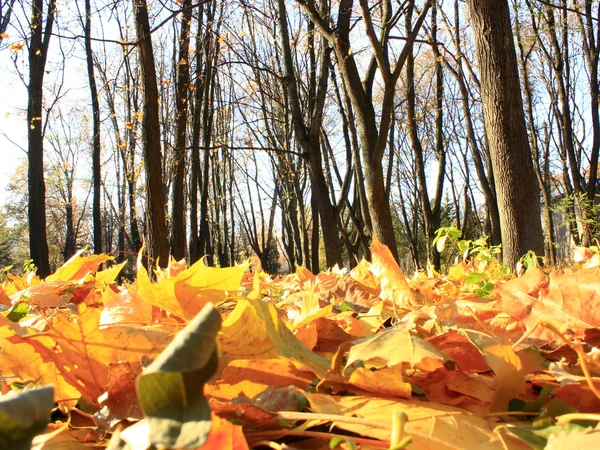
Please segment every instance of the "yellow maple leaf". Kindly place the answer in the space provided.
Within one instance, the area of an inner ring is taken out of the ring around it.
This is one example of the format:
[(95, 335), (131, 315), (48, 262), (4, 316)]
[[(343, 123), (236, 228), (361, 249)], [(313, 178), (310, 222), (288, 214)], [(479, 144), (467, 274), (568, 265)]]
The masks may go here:
[(60, 311), (54, 316), (49, 329), (42, 335), (33, 336), (26, 341), (47, 361), (53, 361), (65, 380), (78, 390), (87, 404), (99, 407), (99, 397), (103, 395), (108, 384), (109, 367), (110, 363), (130, 363), (134, 369), (143, 366), (156, 358), (176, 333), (177, 329), (171, 326), (156, 325), (152, 326), (115, 326), (99, 329), (100, 311), (80, 304), (78, 316), (70, 312)]
[(390, 442), (392, 430), (392, 417), (398, 412), (404, 412), (408, 417), (404, 430), (405, 434), (412, 437), (412, 446), (421, 450), (480, 449), (493, 450), (503, 450), (507, 448), (514, 450), (525, 450), (531, 448), (528, 444), (503, 432), (502, 437), (495, 432), (496, 423), (479, 416), (471, 414), (462, 409), (430, 402), (423, 402), (416, 400), (388, 399), (360, 396), (334, 396), (305, 392), (312, 412), (326, 414), (357, 417), (366, 419), (364, 424), (332, 419), (336, 427), (356, 433), (361, 436)]
[(483, 333), (472, 330), (460, 330), (478, 349), (496, 376), (496, 386), (490, 409), (492, 412), (507, 411), (509, 400), (525, 394), (525, 373), (521, 361), (510, 345), (503, 343), (500, 339), (494, 338)]
[(21, 381), (32, 381), (36, 384), (43, 385), (53, 385), (55, 398), (63, 412), (70, 410), (78, 401), (80, 394), (77, 388), (69, 384), (59, 372), (53, 361), (45, 361), (28, 342), (36, 331), (21, 326), (8, 320), (4, 316), (0, 315), (0, 363), (0, 376), (9, 380), (14, 377)]
[(402, 375), (402, 370), (400, 366), (392, 368), (386, 368), (374, 371), (364, 368), (358, 368), (352, 373), (348, 382), (357, 387), (380, 396), (394, 396), (404, 398), (411, 398), (412, 394), (412, 386), (403, 380)]
[(240, 300), (233, 311), (223, 323), (219, 336), (219, 341), (222, 351), (236, 358), (247, 359), (267, 359), (279, 357), (291, 358), (312, 371), (319, 377), (323, 377), (329, 366), (328, 361), (312, 352), (297, 338), (280, 318), (274, 305), (258, 300)]
[(370, 270), (379, 281), (381, 288), (381, 298), (393, 301), (396, 306), (401, 307), (408, 307), (420, 305), (424, 303), (423, 298), (409, 286), (405, 276), (395, 260), (390, 250), (386, 246), (375, 239), (374, 238), (371, 245), (372, 259)]
[(187, 269), (179, 273), (176, 277), (176, 281), (173, 287), (175, 296), (185, 313), (185, 318), (189, 320), (199, 313), (207, 303), (217, 304), (225, 300), (229, 297), (237, 295), (242, 278), (248, 267), (248, 263), (226, 268), (218, 268), (208, 267), (203, 259), (201, 259)]
[(82, 256), (84, 250), (80, 250), (74, 255), (53, 274), (47, 277), (46, 281), (62, 280), (63, 281), (77, 281), (83, 279), (89, 274), (97, 271), (100, 264), (114, 259), (114, 257), (104, 254), (96, 255)]

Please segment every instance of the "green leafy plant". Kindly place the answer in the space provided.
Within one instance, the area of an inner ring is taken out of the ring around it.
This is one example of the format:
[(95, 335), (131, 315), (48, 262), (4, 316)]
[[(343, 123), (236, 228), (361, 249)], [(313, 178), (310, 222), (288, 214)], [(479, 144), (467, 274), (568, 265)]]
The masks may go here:
[(530, 250), (524, 255), (520, 258), (517, 267), (517, 272), (519, 273), (522, 271), (528, 270), (534, 268), (540, 267), (544, 265), (544, 258), (536, 255), (536, 253)]
[(490, 246), (488, 242), (488, 236), (483, 236), (475, 240), (461, 239), (463, 233), (455, 227), (442, 227), (436, 231), (436, 235), (433, 241), (433, 244), (441, 254), (445, 249), (451, 249), (457, 251), (463, 262), (469, 258), (482, 259), (489, 262), (493, 257), (501, 252), (501, 245)]
[(493, 257), (502, 251), (500, 245), (489, 246), (487, 235), (474, 240), (461, 239), (462, 235), (461, 231), (454, 227), (444, 227), (437, 230), (433, 243), (440, 253), (446, 252), (450, 261), (456, 253), (455, 266), (449, 267), (448, 272), (452, 277), (460, 279), (463, 283), (461, 290), (465, 293), (471, 294), (481, 298), (489, 298), (497, 280), (505, 278), (510, 273), (510, 269)]
[(27, 259), (23, 261), (23, 272), (27, 274), (32, 272), (36, 272), (37, 268), (35, 264), (32, 259)]

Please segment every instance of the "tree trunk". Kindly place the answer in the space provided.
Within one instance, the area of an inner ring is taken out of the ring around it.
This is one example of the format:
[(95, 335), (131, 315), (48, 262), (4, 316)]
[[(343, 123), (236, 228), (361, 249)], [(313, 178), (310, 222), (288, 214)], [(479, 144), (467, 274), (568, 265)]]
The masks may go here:
[(163, 194), (162, 161), (160, 137), (159, 108), (159, 99), (155, 64), (152, 45), (146, 0), (135, 0), (135, 17), (142, 67), (142, 77), (144, 89), (144, 110), (142, 126), (143, 140), (143, 153), (146, 172), (147, 222), (147, 231), (150, 257), (163, 268), (169, 264), (169, 252), (168, 239), (165, 218), (165, 204)]
[(88, 77), (92, 106), (92, 119), (93, 123), (92, 150), (93, 204), (93, 231), (94, 253), (98, 254), (102, 253), (102, 230), (101, 207), (101, 151), (100, 128), (100, 111), (98, 94), (95, 76), (91, 40), (91, 0), (85, 0), (85, 13), (86, 17), (84, 30), (85, 38), (85, 43), (86, 61)]
[(481, 93), (483, 104), (485, 125), (488, 138), (496, 187), (496, 195), (498, 202), (501, 225), (503, 260), (509, 267), (514, 268), (520, 257), (530, 250), (541, 256), (544, 251), (544, 244), (540, 213), (539, 190), (535, 176), (528, 140), (521, 97), (517, 63), (507, 0), (467, 0), (471, 15), (481, 78)]
[[(366, 32), (373, 54), (363, 81), (351, 45), (350, 31), (353, 21), (352, 17), (354, 0), (340, 0), (337, 22), (332, 29), (328, 16), (323, 16), (317, 11), (314, 0), (297, 1), (315, 24), (333, 49), (338, 63), (338, 67), (355, 114), (357, 130), (361, 146), (366, 192), (372, 227), (373, 235), (388, 247), (397, 261), (398, 252), (390, 206), (386, 196), (384, 175), (382, 162), (386, 147), (397, 82), (409, 51), (414, 43), (431, 4), (430, 0), (426, 1), (414, 27), (406, 38), (404, 46), (394, 61), (390, 61), (391, 52), (389, 48), (391, 30), (400, 14), (392, 12), (392, 2), (387, 0), (382, 3), (382, 24), (379, 36), (376, 34), (367, 0), (359, 1)], [(383, 83), (383, 93), (377, 116), (373, 100), (373, 86), (378, 69)]]
[(342, 247), (339, 235), (337, 212), (335, 207), (332, 203), (328, 185), (323, 172), (320, 135), (328, 78), (328, 72), (330, 61), (330, 51), (324, 38), (321, 38), (321, 58), (318, 79), (316, 74), (317, 66), (314, 48), (314, 24), (309, 29), (310, 73), (308, 101), (310, 124), (306, 124), (301, 110), (299, 94), (297, 84), (298, 82), (293, 63), (293, 58), (287, 22), (288, 18), (284, 0), (278, 0), (278, 16), (282, 41), (284, 67), (285, 71), (284, 83), (287, 90), (296, 140), (301, 148), (309, 170), (312, 193), (311, 207), (316, 208), (319, 215), (313, 214), (313, 246), (312, 250), (313, 258), (313, 273), (319, 272), (318, 259), (319, 246), (314, 244), (316, 239), (318, 245), (318, 235), (319, 217), (323, 233), (326, 261), (328, 267), (332, 267), (337, 264), (342, 266)]
[(43, 279), (50, 274), (49, 256), (46, 231), (46, 206), (44, 172), (43, 155), (43, 127), (42, 116), (43, 94), (43, 82), (49, 42), (54, 22), (53, 4), (49, 3), (45, 27), (43, 20), (43, 0), (33, 0), (30, 47), (29, 52), (29, 74), (27, 120), (28, 128), (28, 192), (29, 196), (28, 209), (30, 244), (30, 256), (37, 268), (37, 273)]
[(526, 113), (533, 156), (533, 164), (543, 200), (543, 210), (545, 242), (545, 254), (549, 262), (553, 266), (557, 264), (552, 211), (552, 199), (550, 188), (545, 184), (542, 172), (540, 166), (540, 156), (538, 134), (538, 130), (536, 126), (533, 95), (533, 91), (530, 80), (528, 54), (525, 50), (521, 30), (521, 25), (518, 16), (518, 13), (515, 14), (515, 31), (517, 40), (519, 61), (524, 90), (524, 105)]
[(182, 260), (185, 256), (186, 241), (185, 220), (185, 181), (186, 159), (186, 136), (188, 117), (188, 89), (190, 78), (188, 57), (190, 38), (190, 26), (192, 13), (191, 0), (183, 0), (183, 12), (181, 22), (181, 33), (179, 37), (179, 55), (177, 64), (176, 103), (176, 130), (174, 156), (174, 181), (172, 187), (172, 201), (171, 230), (172, 234), (171, 245), (171, 253), (176, 260)]

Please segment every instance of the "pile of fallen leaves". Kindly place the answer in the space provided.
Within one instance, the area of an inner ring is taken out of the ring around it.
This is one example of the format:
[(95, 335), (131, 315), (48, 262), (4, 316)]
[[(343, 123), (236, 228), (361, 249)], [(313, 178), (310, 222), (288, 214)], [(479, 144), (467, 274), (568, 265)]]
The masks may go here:
[(155, 269), (153, 278), (139, 263), (135, 282), (116, 285), (121, 265), (98, 270), (112, 258), (106, 255), (76, 256), (43, 282), (33, 274), (22, 277), (10, 276), (0, 290), (0, 449), (156, 448), (233, 449), (261, 448), (520, 449), (600, 448), (600, 271), (597, 253), (560, 272), (533, 267), (515, 278), (495, 259), (472, 258), (450, 268), (447, 275), (435, 273), (407, 277), (395, 263), (388, 249), (375, 241), (372, 248), (372, 262), (363, 261), (351, 270), (332, 270), (315, 275), (300, 267), (292, 275), (274, 279), (245, 265), (222, 269), (207, 267), (203, 260), (189, 267), (173, 261), (167, 269)]

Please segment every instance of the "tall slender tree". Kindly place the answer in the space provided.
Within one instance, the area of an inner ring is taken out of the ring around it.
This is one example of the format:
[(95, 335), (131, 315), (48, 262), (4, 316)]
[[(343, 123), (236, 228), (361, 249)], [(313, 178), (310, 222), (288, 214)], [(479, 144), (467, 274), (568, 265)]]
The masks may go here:
[(171, 252), (176, 261), (185, 257), (186, 240), (185, 223), (185, 188), (186, 150), (186, 142), (188, 118), (188, 99), (190, 75), (189, 70), (189, 61), (190, 27), (192, 15), (191, 0), (184, 0), (182, 5), (181, 28), (178, 42), (179, 42), (177, 66), (176, 95), (176, 124), (174, 158), (174, 180), (172, 185), (171, 244)]
[(92, 145), (93, 198), (93, 206), (92, 210), (93, 218), (93, 230), (94, 252), (97, 254), (102, 253), (102, 231), (101, 208), (101, 147), (100, 124), (100, 108), (95, 74), (91, 41), (91, 23), (92, 13), (90, 0), (85, 0), (85, 18), (84, 29), (86, 61), (92, 108), (92, 120), (93, 124)]
[[(395, 59), (391, 58), (393, 54), (390, 50), (390, 35), (401, 16), (401, 12), (393, 10), (391, 0), (384, 0), (381, 4), (381, 25), (377, 33), (368, 0), (359, 0), (360, 8), (366, 32), (373, 54), (363, 78), (351, 46), (352, 14), (355, 0), (341, 0), (338, 9), (338, 16), (335, 25), (317, 9), (314, 0), (295, 0), (300, 4), (333, 49), (341, 76), (348, 92), (355, 116), (361, 149), (361, 155), (369, 212), (374, 236), (389, 247), (394, 257), (398, 260), (398, 251), (390, 205), (386, 194), (383, 167), (383, 159), (387, 146), (397, 83), (409, 52), (422, 26), (432, 1), (426, 0), (422, 10), (413, 27), (406, 37), (404, 46)], [(377, 115), (373, 91), (376, 75), (379, 70), (382, 83), (382, 97)]]
[[(330, 57), (330, 49), (325, 38), (321, 37), (319, 66), (317, 75), (317, 65), (313, 30), (309, 30), (310, 73), (308, 91), (309, 124), (305, 123), (298, 90), (298, 81), (294, 67), (292, 51), (288, 26), (288, 18), (284, 0), (278, 0), (279, 24), (282, 41), (283, 59), (285, 74), (283, 80), (287, 90), (288, 98), (296, 140), (302, 151), (303, 157), (306, 159), (311, 181), (312, 203), (319, 215), (313, 214), (313, 233), (316, 233), (316, 245), (313, 244), (313, 253), (317, 256), (313, 259), (312, 268), (313, 272), (318, 272), (318, 219), (320, 218), (325, 249), (326, 262), (329, 267), (342, 264), (342, 247), (339, 235), (337, 211), (331, 200), (328, 184), (323, 169), (320, 137), (329, 75)], [(321, 10), (328, 8), (326, 1)]]
[(160, 266), (167, 267), (169, 260), (169, 250), (165, 214), (165, 203), (163, 193), (162, 160), (160, 134), (159, 111), (159, 98), (155, 65), (146, 0), (134, 0), (135, 12), (135, 18), (142, 68), (142, 77), (144, 93), (142, 132), (143, 136), (143, 151), (146, 174), (147, 230), (150, 256), (156, 260)]
[(27, 119), (28, 127), (28, 188), (29, 194), (28, 211), (30, 242), (30, 256), (38, 270), (38, 275), (43, 278), (50, 274), (50, 270), (46, 228), (46, 208), (43, 153), (43, 125), (42, 118), (43, 96), (43, 83), (50, 39), (54, 22), (54, 12), (53, 1), (49, 0), (47, 5), (46, 18), (44, 24), (44, 0), (32, 0), (31, 35), (29, 45), (29, 73)]

